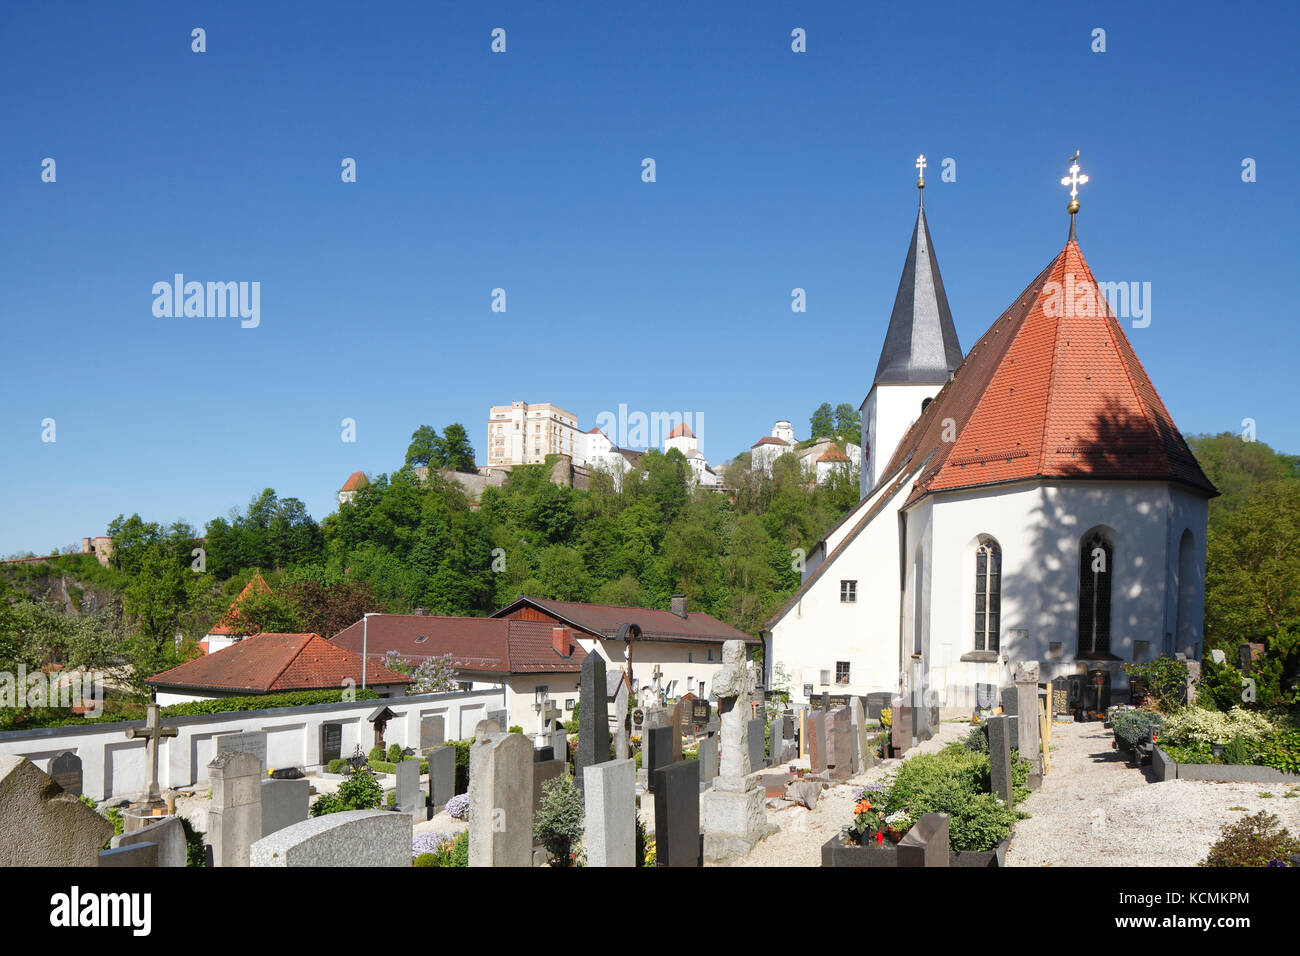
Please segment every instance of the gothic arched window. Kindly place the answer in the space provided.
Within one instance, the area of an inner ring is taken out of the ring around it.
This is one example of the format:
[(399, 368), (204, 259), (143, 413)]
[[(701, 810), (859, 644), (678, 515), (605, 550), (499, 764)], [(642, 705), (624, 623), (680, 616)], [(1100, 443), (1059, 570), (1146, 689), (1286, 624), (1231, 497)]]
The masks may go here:
[(1113, 546), (1101, 532), (1097, 531), (1087, 536), (1081, 544), (1078, 631), (1078, 657), (1085, 658), (1110, 655), (1110, 623)]
[(976, 553), (975, 609), (974, 650), (979, 651), (998, 651), (1000, 634), (1000, 598), (1001, 550), (997, 542), (990, 538), (982, 538)]

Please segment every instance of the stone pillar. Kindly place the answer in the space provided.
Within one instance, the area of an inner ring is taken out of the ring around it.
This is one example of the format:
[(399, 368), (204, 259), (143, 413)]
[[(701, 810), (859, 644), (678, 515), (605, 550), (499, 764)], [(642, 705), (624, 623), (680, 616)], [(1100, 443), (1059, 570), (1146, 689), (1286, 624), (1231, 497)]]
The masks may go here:
[(576, 783), (580, 790), (584, 781), (583, 771), (585, 767), (609, 761), (610, 744), (607, 702), (607, 683), (604, 659), (592, 652), (583, 660), (580, 678), (580, 697), (578, 749), (575, 759)]
[(262, 838), (261, 789), (261, 760), (257, 755), (240, 752), (224, 752), (207, 765), (212, 790), (207, 839), (213, 850), (213, 866), (249, 867), (251, 845)]
[(1009, 718), (1002, 716), (993, 716), (988, 721), (988, 736), (990, 759), (991, 789), (1008, 807), (1013, 806), (1012, 775)]
[(521, 734), (496, 734), (476, 738), (470, 749), (470, 777), (469, 866), (530, 867), (532, 863), (532, 779), (533, 749), (529, 740)]
[(1014, 674), (1016, 694), (1018, 723), (1019, 757), (1030, 762), (1031, 786), (1036, 786), (1035, 778), (1041, 782), (1042, 766), (1039, 746), (1038, 705), (1038, 685), (1039, 667), (1037, 661), (1026, 661), (1016, 665)]
[(636, 865), (636, 838), (635, 765), (632, 759), (622, 759), (584, 767), (584, 844), (588, 866), (609, 867), (632, 867)]

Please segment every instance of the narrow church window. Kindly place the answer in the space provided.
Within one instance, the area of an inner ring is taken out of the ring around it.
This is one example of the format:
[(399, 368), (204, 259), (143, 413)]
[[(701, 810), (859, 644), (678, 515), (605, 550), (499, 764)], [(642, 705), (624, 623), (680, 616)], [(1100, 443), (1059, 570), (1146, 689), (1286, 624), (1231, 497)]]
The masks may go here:
[(1001, 552), (997, 542), (986, 538), (976, 551), (975, 622), (974, 648), (978, 651), (998, 651), (1000, 638), (1000, 588)]
[(856, 603), (856, 590), (857, 580), (841, 580), (841, 603)]
[(1100, 532), (1095, 532), (1082, 541), (1080, 556), (1080, 571), (1078, 649), (1078, 657), (1109, 656), (1111, 594), (1113, 546)]

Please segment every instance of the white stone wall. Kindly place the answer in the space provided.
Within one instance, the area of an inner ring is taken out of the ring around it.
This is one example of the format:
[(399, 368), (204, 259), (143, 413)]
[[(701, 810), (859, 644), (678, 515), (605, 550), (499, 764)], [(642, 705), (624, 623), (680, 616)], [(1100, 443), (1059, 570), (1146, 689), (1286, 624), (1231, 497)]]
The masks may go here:
[(942, 388), (942, 384), (893, 384), (873, 386), (862, 408), (862, 435), (864, 447), (860, 449), (862, 494), (867, 495), (881, 479), (881, 471), (888, 463), (910, 425), (920, 417), (923, 399), (935, 397)]
[[(256, 711), (249, 711), (163, 719), (163, 725), (178, 728), (178, 736), (161, 741), (159, 759), (159, 783), (162, 788), (188, 786), (207, 782), (207, 765), (216, 755), (216, 737), (259, 730), (267, 732), (267, 767), (271, 769), (295, 766), (310, 768), (320, 767), (321, 724), (342, 723), (342, 756), (350, 756), (358, 742), (365, 753), (374, 745), (373, 726), (365, 718), (382, 704), (398, 714), (386, 724), (385, 743), (418, 748), (421, 718), (443, 715), (447, 740), (469, 738), (488, 711), (504, 707), (504, 693), (499, 687), (488, 690)], [(47, 770), (50, 759), (67, 750), (76, 753), (83, 761), (83, 792), (97, 800), (140, 793), (146, 785), (145, 741), (126, 738), (127, 728), (143, 726), (143, 721), (136, 721), (0, 732), (0, 753), (19, 754)]]

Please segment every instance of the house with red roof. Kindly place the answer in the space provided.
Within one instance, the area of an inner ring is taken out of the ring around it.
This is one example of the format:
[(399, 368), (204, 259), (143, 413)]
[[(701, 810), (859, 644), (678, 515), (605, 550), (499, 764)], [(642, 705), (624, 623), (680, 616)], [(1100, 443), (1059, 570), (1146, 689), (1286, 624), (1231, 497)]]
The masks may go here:
[(586, 653), (597, 653), (606, 660), (607, 674), (619, 669), (628, 675), (632, 692), (657, 685), (667, 698), (677, 698), (689, 693), (706, 699), (715, 673), (722, 667), (722, 644), (728, 640), (742, 640), (753, 650), (761, 648), (761, 641), (702, 611), (688, 611), (686, 596), (673, 596), (669, 610), (593, 604), (521, 596), (496, 612), (492, 617), (569, 629)]
[(362, 657), (313, 633), (258, 633), (223, 649), (192, 660), (148, 678), (145, 682), (155, 689), (157, 702), (163, 705), (234, 696), (255, 696), (305, 690), (340, 690), (349, 686), (370, 688), (384, 697), (402, 696), (411, 679), (376, 662), (368, 662), (363, 675)]
[(352, 503), (358, 491), (369, 485), (369, 478), (361, 471), (357, 471), (350, 474), (338, 492), (338, 501), (340, 506)]
[(271, 593), (271, 589), (260, 573), (255, 573), (253, 577), (241, 591), (226, 613), (222, 617), (197, 644), (205, 655), (221, 650), (239, 642), (249, 635), (251, 628), (242, 621), (239, 610), (241, 603), (253, 595)]
[(577, 700), (581, 665), (587, 653), (575, 638), (574, 629), (558, 623), (525, 620), (440, 616), (422, 613), (410, 614), (371, 614), (335, 635), (331, 643), (359, 657), (364, 654), (373, 668), (391, 652), (416, 665), (426, 660), (451, 655), (461, 690), (477, 690), (494, 687), (504, 688), (509, 724), (521, 726), (528, 732), (540, 732), (538, 703), (547, 700), (560, 712), (560, 720), (570, 720)]
[(790, 675), (795, 702), (819, 693), (854, 694), (885, 692), (922, 704), (916, 734), (927, 737), (935, 709), (967, 714), (1012, 681), (1017, 663), (1038, 661), (1041, 679), (1091, 686), (1098, 679), (1119, 691), (1128, 682), (1121, 665), (1176, 653), (1200, 660), (1208, 500), (1218, 493), (1196, 462), (1091, 271), (1075, 235), (1073, 202), (1068, 242), (963, 355), (921, 204), (874, 379), (862, 407), (861, 501), (807, 556), (801, 586), (763, 629), (769, 680), (778, 665)]

